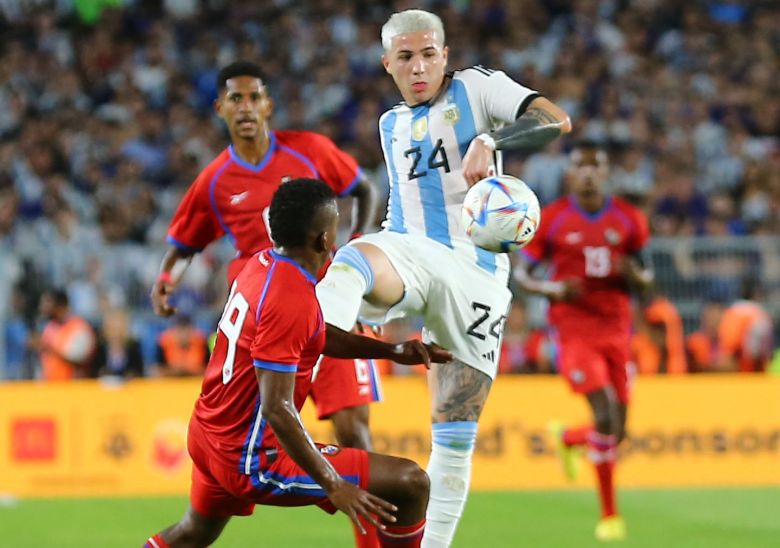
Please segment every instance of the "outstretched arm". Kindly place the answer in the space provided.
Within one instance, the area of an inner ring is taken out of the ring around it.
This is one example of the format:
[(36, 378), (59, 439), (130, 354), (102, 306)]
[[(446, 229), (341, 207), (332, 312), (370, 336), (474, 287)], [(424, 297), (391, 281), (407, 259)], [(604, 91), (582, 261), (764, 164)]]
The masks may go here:
[(427, 368), (432, 363), (445, 363), (452, 360), (451, 353), (435, 345), (427, 345), (415, 339), (398, 344), (394, 344), (344, 331), (330, 324), (326, 324), (326, 343), (323, 353), (328, 356), (339, 358), (367, 358), (388, 359), (404, 365), (424, 364)]
[(372, 231), (375, 219), (377, 206), (377, 193), (375, 188), (371, 181), (365, 177), (361, 170), (361, 178), (349, 194), (356, 199), (356, 217), (354, 226), (352, 229), (352, 235), (354, 236)]
[(478, 137), (494, 150), (535, 150), (541, 148), (561, 135), (571, 132), (572, 126), (569, 117), (562, 109), (544, 97), (537, 97), (530, 104), (527, 110), (514, 123), (504, 127), (484, 137), (482, 135)]
[(473, 139), (463, 160), (463, 174), (470, 186), (486, 176), (493, 162), (493, 153), (497, 150), (512, 150), (531, 151), (541, 148), (558, 137), (571, 131), (572, 127), (568, 114), (555, 104), (544, 97), (537, 97), (530, 104), (525, 112), (513, 123), (494, 132), (481, 134)]

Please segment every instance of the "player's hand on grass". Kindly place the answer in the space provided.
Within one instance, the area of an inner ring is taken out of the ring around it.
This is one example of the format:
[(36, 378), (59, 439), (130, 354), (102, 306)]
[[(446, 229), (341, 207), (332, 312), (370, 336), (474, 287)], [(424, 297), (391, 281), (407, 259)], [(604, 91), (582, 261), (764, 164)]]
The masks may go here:
[(396, 517), (392, 514), (398, 510), (396, 506), (340, 478), (336, 486), (327, 493), (329, 499), (337, 509), (348, 515), (363, 535), (367, 533), (361, 524), (358, 516), (362, 516), (375, 526), (384, 530), (385, 526), (380, 521), (395, 523)]
[(395, 354), (391, 359), (396, 362), (403, 365), (412, 365), (423, 364), (426, 368), (430, 368), (430, 363), (445, 363), (451, 361), (453, 358), (452, 354), (448, 351), (435, 344), (425, 344), (418, 340), (410, 340), (395, 346)]
[(169, 304), (169, 298), (175, 289), (173, 284), (158, 280), (153, 286), (150, 294), (155, 314), (165, 317), (171, 316), (176, 312), (176, 308)]

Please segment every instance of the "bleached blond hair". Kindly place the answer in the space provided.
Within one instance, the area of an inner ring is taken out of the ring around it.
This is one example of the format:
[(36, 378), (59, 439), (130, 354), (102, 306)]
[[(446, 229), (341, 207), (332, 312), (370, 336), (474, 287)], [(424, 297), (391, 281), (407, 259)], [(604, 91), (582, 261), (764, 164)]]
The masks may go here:
[(394, 37), (403, 34), (425, 30), (433, 30), (440, 39), (443, 45), (445, 39), (445, 35), (442, 21), (437, 15), (423, 10), (414, 9), (411, 9), (400, 12), (394, 13), (383, 26), (381, 32), (381, 37), (382, 45), (385, 51), (389, 51), (392, 47), (392, 41)]

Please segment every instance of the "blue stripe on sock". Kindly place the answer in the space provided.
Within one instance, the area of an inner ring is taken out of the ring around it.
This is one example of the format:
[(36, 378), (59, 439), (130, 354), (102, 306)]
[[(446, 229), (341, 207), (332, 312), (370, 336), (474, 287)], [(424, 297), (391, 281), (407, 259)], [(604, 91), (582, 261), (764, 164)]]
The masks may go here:
[(366, 287), (365, 294), (369, 293), (372, 289), (374, 284), (374, 273), (369, 263), (361, 251), (354, 247), (350, 246), (345, 246), (338, 250), (333, 260), (333, 264), (340, 263), (348, 265), (354, 268), (363, 276), (366, 283)]
[(472, 449), (475, 444), (477, 432), (477, 423), (474, 421), (460, 421), (456, 422), (437, 423), (432, 425), (432, 436), (434, 444), (453, 449), (467, 451)]

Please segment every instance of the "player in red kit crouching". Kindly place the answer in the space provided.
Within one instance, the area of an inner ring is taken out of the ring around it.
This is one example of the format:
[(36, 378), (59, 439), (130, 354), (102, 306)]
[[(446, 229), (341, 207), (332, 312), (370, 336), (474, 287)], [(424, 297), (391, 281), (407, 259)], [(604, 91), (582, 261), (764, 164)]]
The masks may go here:
[[(175, 312), (168, 301), (192, 256), (223, 236), (227, 236), (238, 253), (228, 266), (228, 288), (246, 263), (255, 253), (272, 245), (268, 228), (268, 210), (273, 193), (284, 180), (303, 177), (321, 179), (340, 197), (351, 196), (355, 201), (355, 222), (352, 229), (355, 234), (366, 232), (373, 228), (376, 201), (373, 187), (354, 159), (323, 135), (307, 131), (273, 130), (269, 127), (274, 104), (268, 93), (266, 78), (258, 65), (247, 61), (237, 61), (222, 68), (217, 79), (218, 95), (213, 105), (229, 131), (231, 144), (204, 169), (186, 192), (171, 221), (167, 237), (170, 247), (161, 262), (159, 278), (150, 292), (155, 312), (165, 317)], [(369, 403), (381, 400), (381, 381), (371, 360), (344, 360), (325, 358), (314, 383), (312, 392), (319, 418), (332, 420), (337, 441), (342, 445), (370, 450)], [(375, 533), (370, 530), (368, 535), (357, 535), (358, 547), (376, 547)]]
[(335, 330), (325, 336), (325, 326), (314, 289), (315, 275), (329, 257), (339, 218), (333, 193), (324, 183), (300, 178), (281, 185), (270, 205), (269, 222), (276, 246), (254, 255), (233, 283), (218, 329), (217, 340), (189, 426), (188, 447), (193, 463), (190, 507), (182, 520), (149, 539), (145, 547), (206, 547), (216, 540), (231, 516), (251, 515), (256, 504), (284, 506), (316, 505), (331, 513), (341, 509), (357, 524), (359, 515), (378, 526), (380, 546), (419, 547), (430, 485), (425, 472), (412, 461), (334, 445), (319, 446), (312, 443), (298, 413), (310, 389), (314, 366), (322, 352), (341, 358), (368, 357), (387, 358), (406, 364), (451, 360), (450, 353), (412, 341), (396, 345)]
[[(643, 267), (639, 255), (649, 237), (647, 220), (640, 210), (622, 199), (606, 195), (603, 188), (608, 176), (607, 154), (593, 143), (582, 143), (572, 151), (569, 178), (571, 194), (545, 207), (542, 212), (543, 222), (534, 240), (522, 252), (527, 262), (516, 271), (521, 288), (550, 298), (549, 318), (553, 339), (558, 348), (558, 368), (574, 391), (585, 395), (593, 412), (594, 425), (575, 429), (554, 428), (568, 472), (572, 476), (576, 465), (574, 447), (584, 446), (597, 471), (602, 515), (596, 529), (596, 537), (601, 540), (618, 540), (625, 537), (625, 525), (615, 502), (614, 471), (618, 444), (625, 435), (626, 412), (629, 401), (629, 374), (631, 319), (629, 290), (632, 285), (645, 290), (652, 282), (652, 273)], [(526, 268), (541, 261), (549, 262), (552, 280), (540, 280), (529, 277)]]

